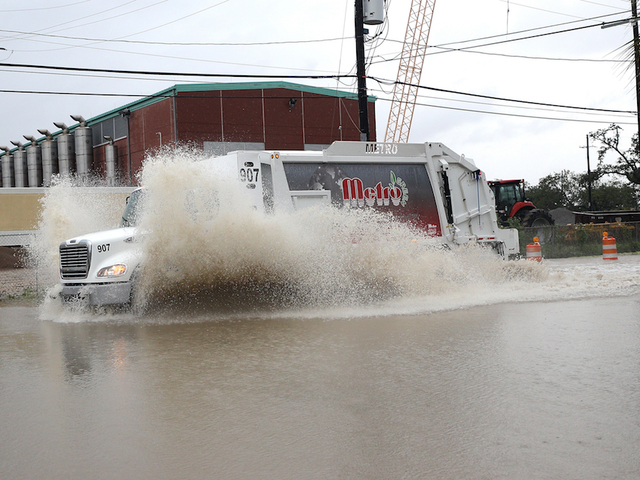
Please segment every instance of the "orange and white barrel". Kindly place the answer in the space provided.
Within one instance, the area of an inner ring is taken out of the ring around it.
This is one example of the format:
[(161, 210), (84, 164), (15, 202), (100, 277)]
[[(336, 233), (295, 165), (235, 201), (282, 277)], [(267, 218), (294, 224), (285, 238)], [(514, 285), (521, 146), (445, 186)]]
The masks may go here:
[(527, 260), (538, 261), (538, 262), (542, 261), (541, 248), (538, 237), (533, 237), (533, 243), (528, 244), (526, 247), (526, 256)]
[(616, 241), (614, 237), (610, 237), (607, 232), (603, 232), (603, 260), (618, 260), (617, 252)]

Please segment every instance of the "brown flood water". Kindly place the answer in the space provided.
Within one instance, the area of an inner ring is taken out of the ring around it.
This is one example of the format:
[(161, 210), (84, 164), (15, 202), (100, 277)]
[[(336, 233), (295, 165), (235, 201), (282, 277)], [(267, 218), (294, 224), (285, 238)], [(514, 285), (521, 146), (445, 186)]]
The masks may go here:
[(201, 314), (179, 318), (133, 318), (113, 316), (75, 318), (69, 323), (40, 320), (37, 307), (9, 306), (0, 307), (0, 479), (249, 479), (405, 478), (438, 479), (636, 479), (640, 470), (640, 295), (622, 297), (490, 305), (429, 314), (325, 320), (321, 318), (247, 318), (223, 321)]

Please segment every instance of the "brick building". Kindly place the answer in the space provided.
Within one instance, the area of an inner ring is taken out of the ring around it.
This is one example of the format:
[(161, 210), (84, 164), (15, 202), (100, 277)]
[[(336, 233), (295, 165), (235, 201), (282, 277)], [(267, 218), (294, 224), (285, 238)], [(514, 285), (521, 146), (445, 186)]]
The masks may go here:
[[(357, 94), (284, 82), (258, 82), (254, 83), (210, 84), (188, 84), (178, 85), (71, 126), (65, 134), (75, 136), (75, 157), (69, 168), (66, 161), (64, 168), (108, 178), (113, 185), (132, 185), (148, 151), (169, 144), (187, 144), (218, 154), (240, 149), (295, 150), (320, 149), (337, 140), (360, 140)], [(36, 140), (43, 148), (39, 167), (42, 172), (37, 176), (30, 169), (35, 169), (36, 160), (30, 161), (28, 169), (34, 174), (33, 179), (25, 173), (10, 186), (9, 173), (3, 176), (3, 186), (37, 187), (46, 185), (51, 172), (64, 172), (62, 160), (58, 165), (47, 165), (43, 156), (46, 137)], [(369, 114), (370, 130), (375, 141), (375, 98), (369, 97)], [(78, 137), (83, 128), (87, 146), (81, 165)], [(59, 130), (48, 137), (51, 142), (66, 132)], [(29, 142), (24, 145), (25, 171)], [(17, 148), (1, 156), (15, 156)], [(19, 169), (23, 169), (21, 159)]]

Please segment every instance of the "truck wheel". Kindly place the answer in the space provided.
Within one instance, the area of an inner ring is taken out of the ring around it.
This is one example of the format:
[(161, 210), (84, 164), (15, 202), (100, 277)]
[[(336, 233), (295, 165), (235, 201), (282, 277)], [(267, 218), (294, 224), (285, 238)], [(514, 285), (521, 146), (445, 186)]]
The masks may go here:
[(131, 288), (128, 305), (126, 303), (126, 308), (135, 315), (142, 313), (142, 309), (140, 305), (139, 290), (139, 269), (136, 269), (133, 274), (131, 278)]
[(553, 237), (554, 230), (552, 227), (555, 223), (549, 212), (539, 209), (532, 209), (525, 214), (522, 219), (522, 226), (533, 229), (533, 236), (537, 236), (542, 244), (550, 242)]

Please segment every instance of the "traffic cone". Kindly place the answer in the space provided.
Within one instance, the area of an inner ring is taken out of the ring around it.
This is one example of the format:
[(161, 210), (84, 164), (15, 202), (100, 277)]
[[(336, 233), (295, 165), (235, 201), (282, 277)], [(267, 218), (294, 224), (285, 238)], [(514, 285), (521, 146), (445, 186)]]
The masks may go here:
[(616, 241), (614, 237), (609, 237), (607, 232), (603, 232), (603, 260), (618, 260), (617, 253)]
[(527, 260), (538, 261), (538, 262), (542, 261), (541, 248), (538, 237), (533, 237), (533, 243), (528, 244), (526, 247), (526, 256)]

